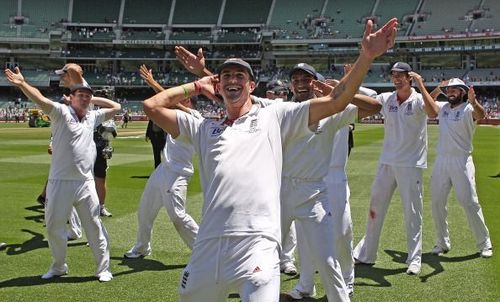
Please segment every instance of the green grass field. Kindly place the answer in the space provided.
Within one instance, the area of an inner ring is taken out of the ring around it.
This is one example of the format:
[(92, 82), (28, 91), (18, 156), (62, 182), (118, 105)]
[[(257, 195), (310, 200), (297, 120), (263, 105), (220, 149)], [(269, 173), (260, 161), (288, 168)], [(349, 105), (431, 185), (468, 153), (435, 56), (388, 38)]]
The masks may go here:
[[(0, 210), (0, 242), (8, 242), (8, 248), (0, 253), (0, 301), (48, 301), (57, 299), (61, 301), (178, 301), (177, 286), (181, 270), (188, 262), (190, 251), (183, 243), (168, 220), (165, 209), (161, 211), (155, 225), (153, 241), (153, 254), (145, 259), (125, 260), (121, 255), (134, 244), (137, 226), (136, 212), (142, 191), (153, 166), (151, 145), (143, 140), (146, 123), (134, 122), (126, 129), (119, 129), (119, 136), (113, 143), (116, 152), (109, 164), (107, 205), (113, 214), (112, 218), (103, 219), (111, 238), (112, 270), (115, 278), (112, 282), (101, 284), (93, 276), (95, 267), (91, 251), (85, 244), (85, 239), (69, 242), (68, 253), (70, 275), (46, 282), (40, 279), (41, 274), (45, 273), (51, 261), (43, 220), (43, 210), (35, 201), (43, 186), (48, 173), (50, 157), (47, 153), (49, 130), (28, 128), (26, 124), (0, 124), (0, 191), (2, 195)], [(500, 251), (496, 249), (493, 259), (480, 259), (463, 211), (452, 194), (449, 203), (449, 219), (452, 241), (452, 250), (444, 256), (433, 256), (428, 253), (435, 243), (430, 209), (429, 184), (437, 136), (437, 126), (429, 126), (429, 169), (425, 170), (424, 227), (424, 250), (422, 273), (418, 276), (405, 275), (406, 243), (402, 212), (399, 196), (395, 194), (384, 225), (377, 264), (372, 267), (357, 267), (354, 301), (500, 301)], [(355, 243), (359, 241), (365, 230), (369, 195), (381, 148), (383, 130), (381, 126), (358, 125), (355, 132), (355, 145), (348, 164)], [(500, 171), (500, 127), (482, 126), (476, 129), (474, 156), (479, 197), (492, 238), (494, 248), (500, 245), (500, 229), (498, 225), (500, 214), (500, 177), (495, 177)], [(196, 172), (189, 186), (188, 210), (199, 222), (202, 200), (200, 183)], [(298, 282), (296, 278), (282, 276), (281, 292), (289, 291)], [(307, 301), (324, 301), (322, 286), (318, 284), (318, 298)], [(237, 295), (232, 294), (228, 301), (239, 301)]]

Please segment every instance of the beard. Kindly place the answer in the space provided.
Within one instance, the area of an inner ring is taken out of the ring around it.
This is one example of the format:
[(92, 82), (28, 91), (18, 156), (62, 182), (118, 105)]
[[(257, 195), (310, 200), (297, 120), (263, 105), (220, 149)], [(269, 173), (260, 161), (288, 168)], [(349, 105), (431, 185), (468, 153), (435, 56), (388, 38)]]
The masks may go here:
[(455, 106), (463, 102), (464, 100), (462, 96), (461, 95), (456, 97), (454, 96), (448, 97), (447, 100), (451, 105)]

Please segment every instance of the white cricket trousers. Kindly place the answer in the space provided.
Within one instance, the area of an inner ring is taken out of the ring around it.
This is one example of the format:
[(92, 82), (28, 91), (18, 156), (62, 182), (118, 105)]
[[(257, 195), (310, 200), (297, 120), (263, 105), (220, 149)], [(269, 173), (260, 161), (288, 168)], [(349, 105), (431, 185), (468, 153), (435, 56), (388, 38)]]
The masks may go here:
[(169, 169), (162, 162), (154, 171), (150, 176), (148, 180), (142, 195), (137, 215), (138, 219), (138, 228), (136, 244), (133, 249), (136, 253), (147, 254), (151, 252), (151, 248), (150, 244), (152, 235), (153, 224), (162, 206), (166, 208), (169, 217), (180, 236), (187, 246), (191, 249), (198, 232), (198, 225), (190, 215), (186, 213), (185, 204), (186, 200), (188, 177), (182, 175)]
[(282, 267), (288, 263), (292, 263), (292, 265), (295, 261), (294, 251), (295, 251), (297, 244), (297, 237), (296, 233), (295, 222), (292, 222), (291, 227), (290, 225), (290, 230), (283, 240), (280, 258), (280, 264)]
[[(327, 296), (328, 301), (349, 301), (349, 297), (346, 288), (339, 263), (336, 259), (333, 216), (331, 207), (326, 190), (326, 186), (323, 180), (308, 180), (293, 178), (283, 178), (281, 191), (282, 209), (282, 234), (286, 234), (292, 221), (295, 220), (297, 232), (297, 243), (301, 260), (306, 257), (312, 259), (312, 265), (309, 265), (309, 269), (316, 267), (319, 271), (321, 280)], [(301, 263), (301, 271), (299, 283), (296, 287), (299, 291), (312, 292), (315, 283), (302, 279), (303, 272)], [(313, 273), (306, 271), (306, 275), (310, 277)]]
[(407, 239), (407, 244), (408, 256), (406, 262), (408, 265), (412, 263), (421, 264), (422, 246), (422, 204), (423, 190), (422, 177), (423, 169), (412, 167), (400, 167), (384, 164), (379, 164), (378, 170), (372, 188), (368, 220), (365, 235), (355, 248), (353, 253), (355, 258), (364, 263), (375, 263), (377, 257), (377, 253), (381, 231), (383, 224), (394, 190), (398, 187), (403, 207)]
[(461, 156), (442, 156), (438, 155), (435, 161), (431, 181), (432, 213), (436, 231), (437, 240), (436, 245), (447, 250), (451, 248), (450, 238), (447, 219), (448, 210), (447, 205), (448, 195), (453, 185), (458, 202), (464, 209), (470, 227), (475, 237), (478, 249), (480, 250), (492, 247), (488, 229), (486, 226), (484, 218), (477, 194), (475, 180), (475, 167), (471, 156), (459, 157)]
[(49, 247), (52, 253), (53, 261), (50, 269), (56, 273), (65, 273), (67, 238), (66, 223), (74, 206), (79, 216), (89, 244), (94, 256), (97, 265), (96, 276), (99, 276), (101, 273), (110, 271), (110, 251), (109, 240), (107, 232), (99, 217), (99, 201), (93, 180), (80, 181), (78, 180), (49, 180), (47, 187), (48, 202), (46, 207), (45, 216)]
[(228, 295), (232, 290), (237, 290), (242, 302), (279, 302), (280, 278), (278, 243), (266, 237), (259, 235), (247, 235), (245, 236), (228, 236), (196, 241), (188, 264), (182, 273), (179, 290), (181, 302), (217, 302), (226, 301)]

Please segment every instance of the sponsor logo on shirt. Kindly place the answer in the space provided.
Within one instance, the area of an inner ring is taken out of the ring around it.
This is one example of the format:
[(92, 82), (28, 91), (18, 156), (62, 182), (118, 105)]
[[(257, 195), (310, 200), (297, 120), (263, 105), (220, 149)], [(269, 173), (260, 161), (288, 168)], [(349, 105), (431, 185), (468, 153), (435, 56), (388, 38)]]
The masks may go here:
[(223, 132), (225, 128), (223, 127), (217, 126), (213, 126), (209, 128), (209, 136), (212, 137), (218, 137)]
[(249, 133), (252, 133), (257, 132), (258, 120), (255, 118), (250, 121), (249, 129)]
[(398, 106), (394, 105), (389, 105), (389, 112), (398, 112)]

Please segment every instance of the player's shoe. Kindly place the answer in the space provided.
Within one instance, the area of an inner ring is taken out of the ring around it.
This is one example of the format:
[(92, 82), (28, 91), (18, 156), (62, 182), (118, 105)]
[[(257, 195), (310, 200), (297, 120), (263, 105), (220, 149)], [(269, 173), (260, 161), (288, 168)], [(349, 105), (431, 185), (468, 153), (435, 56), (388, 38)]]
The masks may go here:
[(51, 268), (48, 272), (41, 276), (42, 279), (47, 280), (65, 275), (67, 275), (68, 271), (68, 268), (66, 264), (64, 264), (64, 268), (63, 271), (56, 271), (52, 269)]
[(107, 210), (106, 207), (102, 206), (100, 208), (100, 216), (105, 217), (112, 217), (112, 213)]
[(493, 256), (492, 248), (485, 248), (480, 251), (480, 256), (484, 258), (489, 258)]
[(104, 271), (97, 276), (100, 282), (108, 282), (112, 280), (113, 278), (112, 273), (108, 271)]
[(281, 265), (280, 269), (281, 273), (283, 273), (287, 275), (291, 275), (292, 276), (297, 275), (297, 269), (295, 265), (291, 262), (287, 262), (282, 265)]
[(300, 300), (309, 297), (315, 297), (316, 295), (316, 291), (315, 287), (313, 287), (313, 291), (311, 293), (299, 291), (297, 288), (294, 288), (289, 292), (287, 294), (289, 297), (295, 300)]
[(7, 246), (7, 244), (3, 242), (0, 242), (0, 250), (2, 250), (6, 248)]
[(421, 264), (419, 263), (411, 263), (408, 268), (406, 272), (409, 275), (418, 275), (420, 273), (421, 269)]
[(436, 245), (436, 247), (435, 245), (431, 251), (431, 254), (435, 255), (439, 255), (448, 253), (449, 251), (449, 249), (447, 248), (443, 248), (440, 246)]
[(150, 255), (151, 254), (151, 250), (149, 250), (145, 253), (141, 253), (137, 251), (133, 248), (127, 252), (123, 255), (124, 258), (131, 259), (143, 258)]
[(46, 198), (44, 196), (40, 195), (38, 196), (36, 201), (40, 204), (44, 206), (46, 201)]

